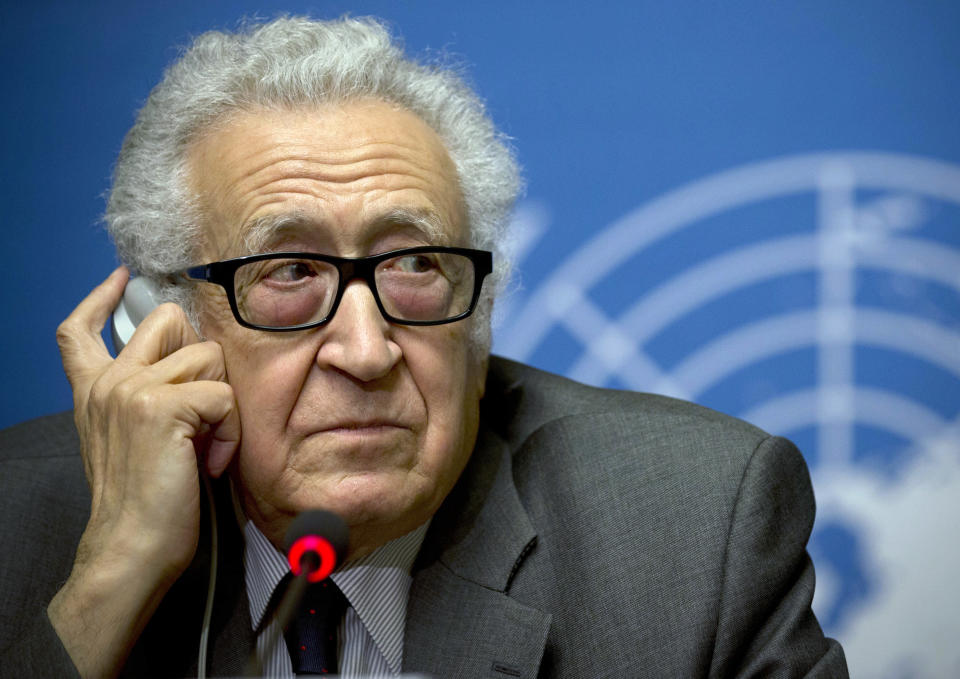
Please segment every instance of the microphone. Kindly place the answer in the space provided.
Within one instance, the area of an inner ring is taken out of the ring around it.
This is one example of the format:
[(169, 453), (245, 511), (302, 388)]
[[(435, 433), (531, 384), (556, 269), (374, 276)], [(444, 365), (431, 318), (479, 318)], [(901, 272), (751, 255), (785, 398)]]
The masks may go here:
[(334, 513), (319, 509), (304, 512), (298, 515), (291, 524), (285, 536), (285, 548), (292, 573), (297, 577), (304, 575), (310, 583), (320, 582), (329, 576), (346, 555), (348, 543), (348, 528), (344, 521)]
[[(294, 616), (309, 585), (326, 579), (347, 555), (349, 531), (345, 522), (337, 515), (331, 512), (317, 509), (305, 511), (297, 516), (288, 528), (284, 544), (293, 577), (276, 611), (277, 622), (265, 647), (264, 659), (271, 657), (280, 637)], [(262, 664), (255, 650), (247, 669), (247, 675), (262, 676)]]

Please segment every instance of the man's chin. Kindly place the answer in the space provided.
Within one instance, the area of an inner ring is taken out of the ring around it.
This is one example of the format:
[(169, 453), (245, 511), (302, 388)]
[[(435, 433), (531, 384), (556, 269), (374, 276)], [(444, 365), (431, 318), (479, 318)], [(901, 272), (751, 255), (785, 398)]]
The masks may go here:
[(407, 533), (429, 519), (434, 509), (430, 493), (422, 493), (413, 488), (408, 488), (384, 475), (355, 475), (332, 487), (313, 494), (297, 493), (294, 513), (314, 508), (321, 508), (336, 514), (346, 522), (350, 530), (350, 559), (358, 558), (382, 545)]
[[(333, 480), (329, 479), (315, 483), (305, 482), (286, 498), (290, 515), (311, 509), (319, 508), (334, 512), (346, 521), (352, 530), (412, 522), (416, 525), (427, 519), (432, 508), (431, 489), (419, 487), (419, 483), (411, 483), (408, 472), (379, 470), (350, 473)], [(420, 513), (424, 513), (423, 519), (418, 521)]]

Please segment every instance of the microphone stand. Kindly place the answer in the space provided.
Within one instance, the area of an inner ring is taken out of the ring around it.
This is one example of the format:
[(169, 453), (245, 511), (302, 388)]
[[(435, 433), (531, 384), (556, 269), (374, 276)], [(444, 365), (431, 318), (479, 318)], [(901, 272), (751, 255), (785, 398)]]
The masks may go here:
[[(267, 640), (264, 657), (270, 657), (280, 638), (295, 614), (310, 583), (308, 579), (309, 572), (305, 570), (299, 575), (294, 577), (290, 583), (279, 605), (276, 610), (275, 617), (276, 622)], [(259, 677), (263, 677), (263, 663), (256, 650), (251, 657), (245, 675)]]
[[(289, 527), (286, 542), (286, 546), (293, 576), (275, 612), (275, 625), (266, 642), (263, 658), (268, 658), (272, 656), (281, 636), (298, 610), (307, 588), (315, 581), (326, 578), (346, 555), (348, 536), (346, 524), (334, 514), (321, 510), (313, 510), (299, 515)], [(255, 649), (247, 663), (246, 676), (263, 676), (263, 662)]]

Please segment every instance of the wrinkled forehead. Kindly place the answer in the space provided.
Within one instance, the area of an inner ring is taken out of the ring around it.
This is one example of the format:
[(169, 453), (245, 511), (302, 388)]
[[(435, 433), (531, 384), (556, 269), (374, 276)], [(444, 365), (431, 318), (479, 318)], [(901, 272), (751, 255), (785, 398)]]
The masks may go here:
[(219, 257), (249, 254), (312, 238), (323, 248), (363, 250), (385, 235), (409, 236), (418, 242), (446, 245), (469, 245), (466, 212), (455, 167), (440, 137), (414, 113), (379, 101), (360, 101), (308, 110), (260, 110), (235, 112), (195, 140), (188, 153), (188, 179), (200, 212), (206, 242), (206, 255)]
[[(269, 214), (255, 219), (240, 228), (238, 235), (248, 254), (269, 251), (286, 242), (294, 241), (317, 229), (331, 229), (336, 227), (318, 222), (316, 216), (301, 210), (294, 209), (274, 214)], [(431, 209), (395, 207), (370, 220), (369, 229), (373, 233), (381, 232), (402, 233), (428, 240), (431, 244), (454, 245), (455, 236), (451, 231), (451, 225), (446, 223)]]

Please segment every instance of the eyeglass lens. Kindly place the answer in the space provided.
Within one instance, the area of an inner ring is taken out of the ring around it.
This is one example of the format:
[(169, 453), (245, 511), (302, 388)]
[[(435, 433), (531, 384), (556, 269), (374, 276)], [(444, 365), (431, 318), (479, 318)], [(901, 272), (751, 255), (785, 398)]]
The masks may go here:
[[(294, 326), (318, 322), (327, 318), (335, 301), (340, 283), (338, 267), (326, 261), (292, 258), (256, 260), (236, 269), (234, 284), (238, 310), (245, 321), (254, 325), (273, 327)], [(443, 252), (428, 252), (401, 255), (379, 262), (374, 273), (376, 292), (387, 314), (396, 319), (414, 321), (438, 321), (456, 317), (468, 310), (474, 291), (474, 271), (472, 259), (463, 255)]]

